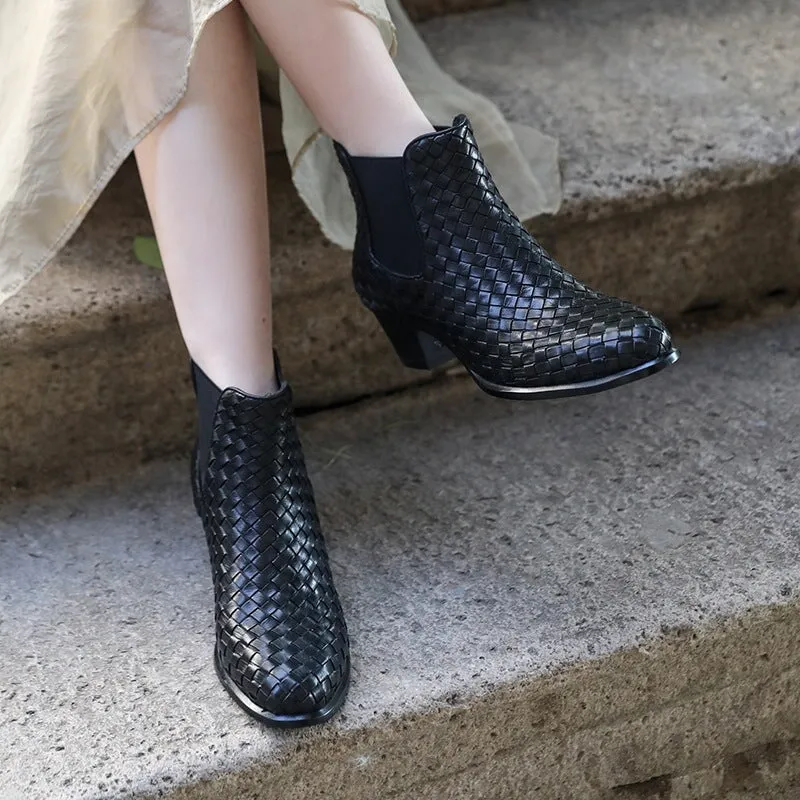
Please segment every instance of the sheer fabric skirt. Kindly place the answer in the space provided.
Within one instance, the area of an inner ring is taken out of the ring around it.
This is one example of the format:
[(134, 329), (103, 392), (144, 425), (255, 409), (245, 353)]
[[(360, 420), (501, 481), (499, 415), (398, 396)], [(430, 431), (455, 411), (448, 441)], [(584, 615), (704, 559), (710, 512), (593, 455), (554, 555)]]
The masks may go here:
[[(0, 303), (15, 293), (53, 257), (74, 232), (107, 183), (138, 142), (180, 102), (186, 88), (192, 57), (206, 22), (232, 0), (3, 0), (0, 7)], [(449, 124), (456, 112), (469, 115), (489, 167), (509, 203), (523, 219), (556, 210), (561, 200), (556, 141), (525, 126), (510, 126), (491, 101), (463, 87), (438, 67), (396, 0), (331, 0), (347, 2), (372, 19), (420, 105), (434, 124)], [(330, 141), (320, 129), (316, 119), (255, 36), (262, 83), (282, 108), (282, 136), (296, 188), (326, 237), (342, 247), (352, 247), (356, 213)]]

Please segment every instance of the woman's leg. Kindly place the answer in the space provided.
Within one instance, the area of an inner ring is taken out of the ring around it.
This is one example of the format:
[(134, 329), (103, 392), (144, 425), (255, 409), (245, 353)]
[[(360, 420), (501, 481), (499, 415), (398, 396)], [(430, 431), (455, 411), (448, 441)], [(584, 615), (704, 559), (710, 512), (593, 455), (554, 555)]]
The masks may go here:
[(434, 130), (403, 81), (375, 25), (345, 0), (241, 0), (243, 5), (260, 35), (283, 70), (311, 109), (324, 130), (354, 154), (368, 156), (392, 156), (401, 154), (409, 140)]
[(364, 303), (375, 312), (407, 367), (435, 368), (457, 356), (485, 391), (502, 397), (524, 399), (580, 394), (609, 388), (652, 374), (677, 360), (678, 354), (662, 321), (627, 302), (589, 292), (543, 250), (510, 211), (491, 180), (466, 118), (457, 118), (451, 128), (436, 134), (408, 91), (389, 56), (376, 27), (345, 0), (242, 0), (243, 5), (276, 59), (327, 133), (338, 142), (336, 150), (358, 199), (359, 227), (354, 256), (354, 277)]
[(136, 149), (136, 156), (180, 327), (191, 357), (218, 387), (234, 386), (260, 396), (276, 389), (272, 347), (269, 241), (265, 163), (255, 63), (244, 14), (239, 3), (232, 3), (210, 20), (197, 47), (185, 99)]
[(345, 698), (349, 678), (349, 649), (344, 615), (335, 590), (293, 415), (291, 391), (285, 381), (277, 386), (272, 350), (265, 163), (254, 57), (240, 4), (234, 2), (212, 19), (203, 34), (191, 70), (188, 92), (178, 108), (139, 146), (136, 153), (182, 332), (194, 363), (192, 367), (199, 421), (192, 473), (194, 500), (208, 540), (215, 592), (216, 666), (223, 685), (246, 711), (269, 726), (291, 727), (321, 722), (336, 713)]

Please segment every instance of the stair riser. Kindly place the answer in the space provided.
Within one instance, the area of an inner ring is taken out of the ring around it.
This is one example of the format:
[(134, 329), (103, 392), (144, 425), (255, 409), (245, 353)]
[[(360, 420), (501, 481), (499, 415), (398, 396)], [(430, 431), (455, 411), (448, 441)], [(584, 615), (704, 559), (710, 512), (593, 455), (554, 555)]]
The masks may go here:
[(459, 13), (503, 5), (514, 0), (403, 0), (402, 4), (413, 20), (420, 21), (454, 13)]
[(695, 309), (712, 307), (733, 314), (757, 311), (772, 294), (782, 291), (792, 295), (800, 292), (800, 221), (796, 210), (800, 205), (800, 170), (788, 167), (783, 174), (777, 172), (772, 180), (711, 191), (685, 200), (670, 200), (669, 193), (661, 194), (649, 208), (626, 213), (622, 207), (616, 213), (612, 202), (604, 209), (591, 209), (589, 218), (599, 211), (603, 218), (591, 223), (582, 215), (572, 223), (555, 220), (551, 233), (546, 226), (539, 227), (544, 241), (549, 241), (564, 264), (575, 265), (581, 277), (607, 292), (630, 299), (673, 320)]
[[(780, 792), (800, 779), (800, 695), (792, 688), (800, 677), (800, 655), (794, 645), (800, 632), (797, 607), (786, 606), (758, 612), (720, 627), (671, 635), (647, 649), (623, 652), (550, 677), (502, 687), (475, 701), (456, 699), (454, 707), (432, 710), (386, 725), (306, 745), (281, 764), (255, 768), (160, 795), (171, 800), (203, 800), (256, 795), (262, 800), (296, 800), (317, 794), (369, 800), (391, 793), (402, 800), (480, 800), (484, 798), (562, 800), (657, 798), (661, 800), (730, 797), (729, 792)], [(707, 795), (684, 793), (690, 785), (706, 787)]]
[[(167, 296), (163, 294), (145, 302), (127, 306), (91, 320), (66, 320), (55, 328), (18, 330), (2, 347), (0, 418), (8, 422), (0, 428), (0, 483), (39, 486), (78, 479), (117, 466), (186, 451), (191, 437), (194, 411), (187, 379), (187, 359)], [(674, 321), (693, 308), (716, 306), (735, 314), (758, 310), (771, 292), (800, 293), (800, 219), (794, 211), (800, 204), (800, 171), (789, 168), (766, 181), (715, 191), (674, 203), (666, 196), (650, 199), (646, 208), (637, 211), (618, 202), (569, 208), (554, 220), (533, 226), (562, 259), (590, 284), (631, 299)], [(349, 273), (349, 254), (334, 248), (319, 248), (316, 262), (303, 264), (302, 287), (296, 286), (297, 266), (292, 253), (275, 254), (276, 287), (275, 310), (276, 340), (300, 406), (319, 407), (428, 380), (427, 374), (402, 368), (377, 324), (354, 295)], [(22, 296), (9, 302), (8, 312), (25, 301)]]

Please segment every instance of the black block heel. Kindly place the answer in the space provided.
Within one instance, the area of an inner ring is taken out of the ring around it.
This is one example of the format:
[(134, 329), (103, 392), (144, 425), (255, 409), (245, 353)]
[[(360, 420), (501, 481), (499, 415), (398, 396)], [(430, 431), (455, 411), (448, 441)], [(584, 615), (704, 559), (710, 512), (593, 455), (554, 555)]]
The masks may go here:
[(422, 331), (416, 330), (400, 317), (390, 314), (375, 312), (379, 321), (402, 363), (407, 367), (420, 370), (434, 370), (455, 362), (456, 358), (451, 351), (432, 336)]

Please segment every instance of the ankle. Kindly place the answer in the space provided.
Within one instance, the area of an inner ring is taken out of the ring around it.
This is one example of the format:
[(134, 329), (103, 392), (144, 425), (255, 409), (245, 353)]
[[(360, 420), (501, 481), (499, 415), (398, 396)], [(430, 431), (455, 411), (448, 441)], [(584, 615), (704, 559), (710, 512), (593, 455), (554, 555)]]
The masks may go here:
[(385, 158), (402, 156), (409, 142), (423, 135), (435, 132), (434, 126), (422, 115), (416, 115), (398, 124), (394, 122), (379, 131), (369, 131), (357, 130), (345, 132), (338, 140), (353, 157)]
[(272, 359), (272, 378), (264, 377), (264, 373), (255, 373), (259, 377), (253, 381), (253, 375), (240, 374), (230, 379), (218, 380), (217, 376), (226, 374), (218, 370), (213, 377), (193, 359), (191, 365), (191, 377), (196, 399), (198, 432), (196, 456), (197, 468), (202, 472), (208, 462), (212, 435), (220, 400), (225, 390), (232, 388), (257, 397), (265, 397), (276, 394), (280, 387), (276, 371), (276, 365)]
[(259, 397), (267, 396), (275, 393), (280, 389), (274, 360), (271, 349), (269, 355), (257, 361), (246, 361), (229, 357), (201, 357), (192, 359), (194, 363), (214, 386), (221, 392), (228, 388), (234, 388), (244, 393)]

